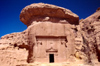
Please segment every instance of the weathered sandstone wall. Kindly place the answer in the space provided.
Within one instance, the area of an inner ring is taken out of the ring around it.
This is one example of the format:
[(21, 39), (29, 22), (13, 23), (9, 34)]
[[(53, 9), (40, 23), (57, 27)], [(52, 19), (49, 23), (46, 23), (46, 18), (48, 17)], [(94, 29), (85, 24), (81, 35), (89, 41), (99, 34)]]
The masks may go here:
[[(59, 41), (58, 44), (60, 47), (60, 50), (58, 50), (64, 53), (58, 55), (61, 55), (63, 58), (62, 54), (63, 55), (67, 57), (66, 63), (65, 60), (64, 58), (64, 63), (68, 66), (67, 64), (68, 62), (69, 66), (80, 66), (79, 63), (82, 66), (100, 66), (100, 8), (98, 8), (96, 12), (90, 16), (85, 19), (83, 19), (79, 21), (79, 17), (75, 14), (69, 10), (64, 8), (53, 5), (52, 5), (40, 3), (38, 4), (32, 4), (23, 8), (20, 15), (20, 19), (26, 26), (27, 24), (27, 28), (25, 31), (21, 32), (8, 34), (4, 36), (1, 37), (0, 42), (0, 66), (14, 66), (22, 64), (34, 63), (35, 60), (36, 62), (36, 57), (42, 57), (45, 53), (42, 54), (41, 52), (45, 49), (46, 51), (50, 50), (50, 49), (54, 51), (53, 49), (57, 48), (57, 45), (53, 45), (47, 44), (50, 46), (44, 45), (41, 47), (40, 47), (42, 44), (41, 41), (45, 42), (44, 40), (48, 40), (47, 39), (51, 41), (52, 40), (57, 42), (58, 41)], [(37, 49), (37, 46), (43, 49), (41, 50)], [(64, 37), (62, 41), (59, 37)], [(37, 37), (40, 41), (37, 41)], [(54, 39), (57, 38), (57, 41)], [(39, 53), (41, 53), (41, 54), (39, 56)], [(43, 37), (43, 39), (40, 38)], [(62, 45), (63, 48), (61, 48)], [(66, 54), (66, 55), (63, 54), (67, 53)], [(52, 42), (51, 44), (53, 44)], [(60, 44), (61, 42), (61, 46)], [(36, 55), (37, 53), (38, 55)], [(43, 61), (45, 61), (44, 59)], [(49, 48), (50, 47), (52, 48)]]

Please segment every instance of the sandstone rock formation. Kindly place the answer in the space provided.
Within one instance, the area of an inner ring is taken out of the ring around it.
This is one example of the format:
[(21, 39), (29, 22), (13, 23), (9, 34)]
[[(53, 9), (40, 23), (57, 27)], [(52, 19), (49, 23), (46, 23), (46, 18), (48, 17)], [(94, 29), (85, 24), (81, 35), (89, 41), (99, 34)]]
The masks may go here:
[(27, 31), (23, 31), (23, 32), (8, 34), (6, 35), (1, 37), (0, 42), (0, 66), (16, 66), (17, 64), (26, 63), (28, 54), (28, 46), (26, 32)]
[(100, 34), (99, 36), (100, 32), (99, 34), (100, 29), (99, 31), (99, 26), (100, 22), (99, 24), (100, 20), (100, 10), (98, 9), (99, 10), (92, 15), (80, 22), (80, 26), (81, 34), (83, 38), (83, 40), (84, 42), (82, 43), (87, 44), (88, 48), (87, 51), (88, 49), (88, 55), (89, 57), (88, 58), (93, 65), (96, 66), (97, 66), (96, 64), (98, 64), (98, 65), (99, 66), (100, 65), (99, 61), (100, 63), (100, 51), (99, 47), (100, 49), (99, 44), (100, 46), (99, 40), (100, 42), (99, 38)]
[[(79, 17), (75, 14), (69, 10), (64, 8), (53, 5), (41, 3), (37, 3), (39, 4), (32, 4), (23, 8), (20, 15), (20, 19), (26, 26), (27, 24), (27, 28), (26, 30), (22, 32), (9, 34), (1, 37), (0, 42), (0, 66), (44, 66), (42, 65), (47, 66), (100, 66), (100, 44), (99, 39), (100, 41), (100, 36), (99, 32), (100, 32), (99, 28), (100, 16), (100, 11), (99, 7), (98, 10), (92, 15), (85, 19), (83, 19), (79, 21)], [(49, 64), (52, 63), (54, 64)]]
[(43, 21), (43, 19), (46, 20), (48, 19), (44, 19), (44, 18), (49, 16), (50, 17), (52, 18), (47, 20), (51, 21), (54, 20), (52, 21), (56, 20), (53, 18), (56, 18), (60, 20), (66, 19), (64, 20), (66, 20), (72, 24), (78, 24), (79, 17), (75, 14), (70, 11), (70, 10), (60, 7), (53, 5), (40, 3), (38, 4), (32, 4), (28, 6), (27, 6), (21, 11), (20, 18), (21, 21), (28, 26), (33, 22), (31, 21), (35, 21), (33, 20), (38, 21)]

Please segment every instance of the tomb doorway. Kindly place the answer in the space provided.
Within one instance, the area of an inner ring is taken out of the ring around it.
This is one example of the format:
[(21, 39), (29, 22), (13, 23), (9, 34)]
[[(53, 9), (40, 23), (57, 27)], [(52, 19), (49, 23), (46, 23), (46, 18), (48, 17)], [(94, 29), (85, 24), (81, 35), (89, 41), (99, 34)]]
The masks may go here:
[(49, 61), (50, 63), (54, 63), (54, 54), (49, 54)]

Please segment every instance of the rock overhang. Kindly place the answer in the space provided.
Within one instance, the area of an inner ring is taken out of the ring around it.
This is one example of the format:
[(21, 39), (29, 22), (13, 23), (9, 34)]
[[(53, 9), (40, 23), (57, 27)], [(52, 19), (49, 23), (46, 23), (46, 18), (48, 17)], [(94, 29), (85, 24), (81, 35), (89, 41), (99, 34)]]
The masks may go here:
[(37, 16), (46, 17), (52, 17), (64, 19), (68, 21), (69, 23), (77, 25), (78, 23), (79, 25), (79, 17), (71, 11), (68, 9), (67, 9), (53, 5), (49, 4), (39, 3), (35, 3), (30, 5), (29, 5), (22, 9), (22, 10), (20, 14), (20, 19), (24, 24), (28, 26), (30, 22), (31, 21), (33, 21), (31, 20), (37, 17)]

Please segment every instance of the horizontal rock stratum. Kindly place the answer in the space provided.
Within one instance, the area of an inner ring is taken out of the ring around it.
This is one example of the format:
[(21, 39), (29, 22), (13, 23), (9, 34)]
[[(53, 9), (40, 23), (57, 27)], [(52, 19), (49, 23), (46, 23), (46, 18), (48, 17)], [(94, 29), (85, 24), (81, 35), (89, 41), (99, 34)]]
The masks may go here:
[(37, 4), (33, 4), (29, 5), (22, 9), (20, 16), (20, 20), (26, 25), (30, 25), (29, 24), (31, 20), (32, 19), (33, 19), (38, 16), (42, 16), (41, 17), (45, 16), (46, 18), (46, 16), (50, 17), (61, 18), (67, 20), (72, 24), (78, 24), (79, 20), (79, 17), (68, 9), (67, 9), (53, 5), (41, 3)]
[(100, 8), (97, 9), (95, 13), (85, 19), (81, 19), (79, 22), (79, 17), (75, 14), (69, 10), (65, 8), (49, 4), (40, 3), (36, 3), (27, 6), (24, 8), (22, 10), (20, 14), (20, 19), (24, 24), (28, 26), (27, 29), (22, 32), (12, 33), (1, 37), (0, 42), (0, 66), (100, 66), (100, 25)]

